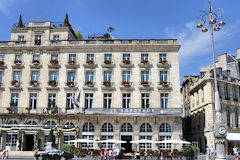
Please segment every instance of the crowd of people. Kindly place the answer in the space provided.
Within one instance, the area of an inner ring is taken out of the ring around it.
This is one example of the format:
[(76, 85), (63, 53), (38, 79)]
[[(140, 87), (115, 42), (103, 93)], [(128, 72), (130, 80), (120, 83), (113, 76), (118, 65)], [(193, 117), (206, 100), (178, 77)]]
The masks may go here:
[(104, 151), (100, 152), (100, 154), (101, 160), (116, 160), (119, 156), (120, 150), (118, 149), (112, 149), (114, 150), (110, 149), (105, 149)]
[(239, 151), (238, 147), (234, 146), (233, 151), (234, 156), (235, 154), (235, 160), (239, 160), (239, 156), (240, 152), (239, 154), (240, 150)]

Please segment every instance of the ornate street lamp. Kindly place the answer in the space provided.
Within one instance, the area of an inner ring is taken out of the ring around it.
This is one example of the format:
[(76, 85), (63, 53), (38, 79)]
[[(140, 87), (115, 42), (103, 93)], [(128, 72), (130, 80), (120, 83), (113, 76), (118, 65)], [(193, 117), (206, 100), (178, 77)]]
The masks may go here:
[[(220, 100), (219, 95), (217, 84), (216, 68), (215, 57), (215, 53), (214, 42), (213, 31), (220, 31), (220, 27), (218, 26), (224, 26), (225, 24), (222, 19), (223, 11), (223, 9), (219, 9), (213, 10), (211, 5), (211, 1), (209, 0), (209, 12), (201, 11), (202, 14), (198, 17), (199, 21), (198, 25), (197, 23), (197, 28), (202, 28), (202, 32), (208, 32), (207, 26), (208, 27), (210, 27), (211, 38), (212, 42), (213, 59), (214, 69), (214, 77), (215, 97), (215, 109), (216, 117), (215, 115), (214, 133), (216, 148), (216, 159), (214, 160), (221, 160), (226, 159), (225, 147), (225, 143), (227, 131), (227, 127), (225, 123), (223, 121), (223, 116), (222, 116)], [(213, 25), (215, 25), (214, 29)]]

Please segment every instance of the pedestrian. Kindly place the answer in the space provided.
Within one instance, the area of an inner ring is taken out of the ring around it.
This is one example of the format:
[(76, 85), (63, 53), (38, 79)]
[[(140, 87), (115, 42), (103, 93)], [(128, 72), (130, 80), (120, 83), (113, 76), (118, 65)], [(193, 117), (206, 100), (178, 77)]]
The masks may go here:
[(6, 156), (6, 151), (4, 147), (3, 149), (2, 156), (2, 160), (5, 160)]
[(210, 150), (209, 146), (207, 146), (206, 151), (206, 160), (209, 160), (210, 158)]
[(8, 160), (9, 154), (8, 150), (6, 150), (6, 160)]
[(117, 150), (115, 148), (113, 151), (113, 160), (116, 160), (117, 154)]
[(109, 149), (109, 159), (112, 160), (112, 149)]
[(35, 149), (34, 152), (34, 160), (38, 160), (39, 155), (38, 154), (38, 149)]
[(211, 159), (215, 159), (215, 151), (213, 147), (213, 145), (210, 149), (210, 153), (211, 151), (210, 156), (211, 154)]
[(239, 160), (239, 151), (238, 150), (236, 151), (235, 160)]
[(235, 145), (233, 148), (233, 154), (236, 156), (237, 149)]
[(100, 155), (101, 160), (105, 159), (104, 158), (104, 155), (102, 151), (101, 150)]

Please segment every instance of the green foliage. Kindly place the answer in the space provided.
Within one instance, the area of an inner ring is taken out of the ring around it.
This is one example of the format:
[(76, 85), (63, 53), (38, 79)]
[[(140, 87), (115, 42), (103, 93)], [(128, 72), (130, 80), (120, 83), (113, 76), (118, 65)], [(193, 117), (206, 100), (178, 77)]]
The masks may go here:
[(115, 29), (116, 28), (110, 27), (106, 30), (110, 33), (113, 32)]
[(194, 157), (196, 152), (198, 151), (196, 147), (192, 146), (186, 146), (182, 148), (183, 155), (187, 157), (188, 158), (193, 159)]
[(110, 39), (111, 35), (109, 33), (105, 33), (104, 36), (105, 39)]
[(64, 26), (71, 26), (68, 19), (68, 14), (66, 13), (64, 21)]
[(76, 152), (76, 147), (73, 145), (69, 145), (65, 144), (64, 146), (63, 144), (62, 150), (63, 150), (72, 154), (75, 154)]
[(22, 22), (22, 15), (20, 13), (19, 23), (18, 24), (18, 28), (24, 28), (25, 27), (23, 23)]
[(53, 130), (51, 129), (49, 134), (47, 138), (47, 142), (52, 142), (52, 146), (53, 148), (56, 147), (55, 141), (55, 137), (53, 133)]
[(81, 32), (79, 28), (78, 29), (74, 31), (77, 38), (81, 40), (82, 38), (83, 40), (83, 37)]

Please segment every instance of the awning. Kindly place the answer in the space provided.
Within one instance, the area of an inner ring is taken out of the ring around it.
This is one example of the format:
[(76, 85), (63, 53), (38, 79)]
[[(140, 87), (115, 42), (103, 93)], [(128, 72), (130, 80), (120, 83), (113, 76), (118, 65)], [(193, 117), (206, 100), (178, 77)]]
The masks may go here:
[(240, 133), (227, 133), (227, 137), (226, 137), (228, 141), (240, 141)]

